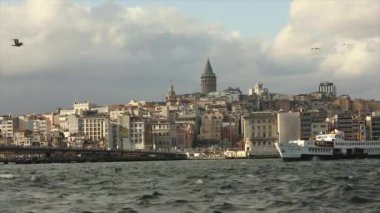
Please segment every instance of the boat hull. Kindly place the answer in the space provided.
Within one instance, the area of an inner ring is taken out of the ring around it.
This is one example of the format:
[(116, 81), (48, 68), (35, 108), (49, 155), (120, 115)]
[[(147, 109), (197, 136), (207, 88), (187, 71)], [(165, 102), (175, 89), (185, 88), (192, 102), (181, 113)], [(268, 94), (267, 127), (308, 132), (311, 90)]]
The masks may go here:
[[(312, 145), (310, 146), (306, 143), (302, 143), (302, 145), (298, 145), (293, 143), (285, 143), (283, 144), (275, 143), (276, 148), (278, 151), (281, 157), (285, 161), (294, 161), (319, 160), (328, 160), (351, 159), (359, 159), (380, 158), (380, 152), (375, 150), (375, 153), (369, 153), (368, 147), (345, 147), (343, 150), (342, 147), (317, 147)], [(371, 149), (374, 151), (373, 149), (380, 150), (376, 147)]]
[(352, 155), (348, 156), (336, 155), (323, 155), (305, 154), (301, 154), (301, 156), (299, 157), (282, 157), (283, 161), (301, 161), (320, 160), (331, 160), (350, 159), (363, 159), (376, 158), (380, 159), (380, 154), (374, 155)]

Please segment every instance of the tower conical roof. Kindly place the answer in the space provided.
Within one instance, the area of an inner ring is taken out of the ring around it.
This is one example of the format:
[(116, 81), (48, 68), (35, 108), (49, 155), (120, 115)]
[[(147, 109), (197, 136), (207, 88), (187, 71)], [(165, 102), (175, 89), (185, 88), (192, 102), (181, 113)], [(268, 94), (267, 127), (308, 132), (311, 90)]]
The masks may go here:
[(204, 69), (204, 74), (203, 72), (202, 76), (215, 76), (215, 75), (211, 66), (209, 59), (208, 58), (206, 65)]

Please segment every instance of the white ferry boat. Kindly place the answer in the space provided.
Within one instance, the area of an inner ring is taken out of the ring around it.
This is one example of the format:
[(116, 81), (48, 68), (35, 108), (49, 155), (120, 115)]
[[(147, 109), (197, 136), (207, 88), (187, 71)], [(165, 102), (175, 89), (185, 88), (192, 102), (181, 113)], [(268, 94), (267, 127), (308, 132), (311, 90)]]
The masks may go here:
[(301, 160), (310, 160), (314, 158), (319, 159), (324, 159), (328, 160), (337, 159), (368, 158), (380, 158), (380, 141), (344, 141), (344, 132), (335, 130), (332, 134), (326, 134), (318, 135), (315, 140), (295, 140), (283, 143), (275, 143), (276, 148), (284, 161)]

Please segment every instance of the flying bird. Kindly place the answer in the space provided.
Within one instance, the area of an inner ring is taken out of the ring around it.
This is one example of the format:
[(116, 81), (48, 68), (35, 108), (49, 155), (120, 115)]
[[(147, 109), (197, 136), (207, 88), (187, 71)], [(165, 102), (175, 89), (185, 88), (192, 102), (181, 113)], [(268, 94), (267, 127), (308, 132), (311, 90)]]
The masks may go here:
[(320, 52), (320, 48), (316, 47), (312, 47), (314, 48), (311, 48), (311, 50), (319, 50)]
[(23, 45), (23, 43), (18, 41), (20, 40), (18, 39), (13, 39), (14, 43), (15, 44), (10, 45), (12, 46), (19, 47)]

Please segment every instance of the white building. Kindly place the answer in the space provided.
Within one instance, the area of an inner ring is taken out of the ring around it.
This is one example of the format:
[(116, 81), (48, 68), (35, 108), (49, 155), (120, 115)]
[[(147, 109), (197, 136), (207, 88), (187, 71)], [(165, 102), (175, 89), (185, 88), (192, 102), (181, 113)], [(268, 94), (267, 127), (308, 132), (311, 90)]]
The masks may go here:
[[(67, 114), (60, 114), (58, 118), (59, 127), (65, 131), (68, 131), (69, 127), (69, 121), (68, 123), (69, 117), (70, 116)], [(74, 115), (75, 114), (71, 114), (69, 115)]]
[(249, 90), (249, 95), (253, 95), (255, 94), (260, 97), (266, 94), (268, 94), (268, 90), (267, 88), (263, 88), (263, 84), (258, 82), (258, 83), (255, 84), (254, 88), (250, 89)]
[(153, 149), (153, 146), (149, 137), (151, 128), (149, 120), (139, 117), (131, 117), (130, 121), (129, 132), (129, 143), (131, 143), (131, 145), (130, 146), (135, 148), (136, 149), (140, 150), (147, 149)]
[(299, 112), (280, 112), (277, 114), (278, 128), (278, 139), (279, 143), (287, 142), (291, 140), (296, 140), (300, 139), (301, 135), (301, 131), (300, 114)]
[(243, 134), (245, 145), (245, 151), (248, 152), (251, 157), (269, 157), (277, 156), (278, 153), (274, 145), (274, 143), (278, 141), (277, 124), (277, 112), (254, 112), (247, 115), (242, 118), (242, 125)]
[(70, 135), (72, 134), (81, 133), (83, 130), (83, 119), (81, 118), (77, 115), (70, 115), (67, 117), (67, 121), (68, 131)]
[(44, 117), (38, 117), (34, 119), (33, 120), (33, 132), (37, 132), (42, 133), (43, 136), (46, 137), (50, 135), (51, 125), (49, 120)]
[(322, 134), (326, 134), (329, 132), (327, 132), (328, 130), (326, 121), (316, 121), (311, 123), (311, 137), (314, 138), (318, 135)]
[(13, 138), (14, 131), (18, 128), (18, 121), (17, 117), (7, 116), (0, 116), (0, 132), (2, 137), (5, 138)]
[(96, 104), (93, 104), (87, 101), (83, 102), (85, 103), (79, 103), (75, 102), (73, 105), (73, 108), (74, 114), (81, 115), (83, 115), (84, 110), (85, 111), (89, 111), (96, 106), (94, 105)]
[(105, 142), (106, 143), (111, 140), (110, 135), (111, 137), (110, 131), (111, 129), (109, 128), (110, 124), (109, 120), (106, 117), (97, 115), (93, 115), (89, 116), (85, 116), (81, 119), (83, 119), (83, 125), (82, 130), (83, 128), (83, 133), (89, 137), (87, 138), (93, 141), (97, 141), (104, 140)]

